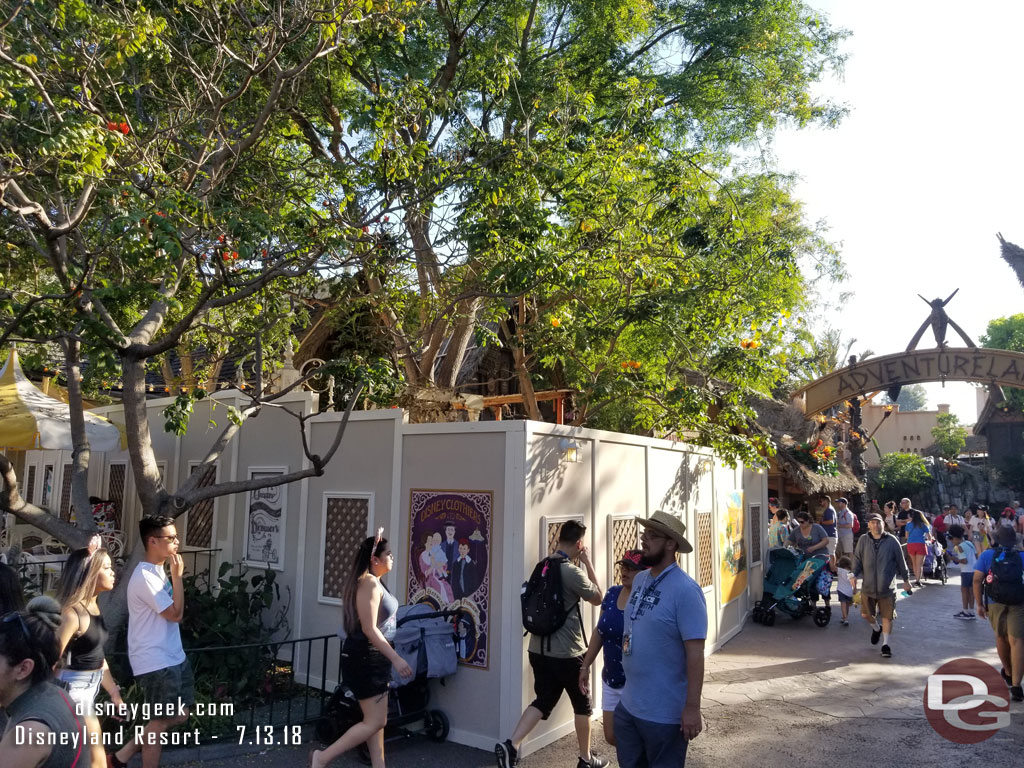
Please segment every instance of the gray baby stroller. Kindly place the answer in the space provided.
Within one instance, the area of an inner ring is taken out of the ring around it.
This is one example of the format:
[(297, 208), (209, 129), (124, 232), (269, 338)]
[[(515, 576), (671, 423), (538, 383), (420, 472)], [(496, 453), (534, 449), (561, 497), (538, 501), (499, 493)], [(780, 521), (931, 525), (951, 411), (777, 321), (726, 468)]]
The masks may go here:
[[(388, 720), (384, 733), (385, 741), (408, 737), (418, 731), (437, 743), (447, 739), (450, 728), (449, 718), (442, 710), (429, 708), (430, 698), (429, 679), (447, 677), (456, 671), (458, 662), (454, 625), (463, 609), (435, 611), (429, 603), (399, 606), (397, 617), (397, 629), (394, 644), (395, 649), (414, 670), (413, 677), (403, 681), (393, 669), (388, 706)], [(353, 725), (362, 720), (362, 712), (355, 697), (342, 680), (327, 703), (316, 726), (317, 739), (324, 744), (330, 744), (342, 735)], [(369, 750), (362, 744), (357, 750), (364, 762), (369, 763)], [(414, 729), (407, 727), (422, 722), (422, 727)]]

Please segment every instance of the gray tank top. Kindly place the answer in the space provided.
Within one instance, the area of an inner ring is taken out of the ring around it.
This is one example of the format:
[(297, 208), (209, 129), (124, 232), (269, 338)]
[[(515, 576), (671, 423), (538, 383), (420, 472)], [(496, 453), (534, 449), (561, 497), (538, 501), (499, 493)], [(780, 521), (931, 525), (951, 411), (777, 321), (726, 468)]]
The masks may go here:
[(397, 626), (396, 617), (398, 606), (398, 599), (390, 593), (385, 585), (381, 583), (383, 591), (378, 611), (377, 624), (378, 628), (383, 636), (389, 643), (393, 643), (395, 637)]
[[(18, 724), (29, 720), (42, 722), (48, 726), (53, 733), (62, 734), (82, 733), (83, 722), (76, 716), (75, 706), (64, 691), (51, 681), (35, 684), (7, 706), (8, 721), (3, 734), (14, 730)], [(82, 746), (80, 737), (77, 746), (72, 744), (69, 738), (65, 744), (58, 743), (53, 746), (49, 757), (41, 764), (41, 768), (83, 768), (90, 765), (90, 754), (88, 746)]]

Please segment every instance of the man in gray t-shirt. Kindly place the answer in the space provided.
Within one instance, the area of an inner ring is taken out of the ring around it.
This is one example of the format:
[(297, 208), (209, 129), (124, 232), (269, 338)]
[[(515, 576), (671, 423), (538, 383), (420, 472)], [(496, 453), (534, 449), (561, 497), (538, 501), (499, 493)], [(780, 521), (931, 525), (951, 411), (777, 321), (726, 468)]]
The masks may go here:
[[(584, 542), (587, 527), (575, 521), (567, 521), (560, 529), (557, 556), (563, 560), (560, 564), (565, 622), (553, 634), (543, 637), (531, 635), (529, 647), (529, 659), (534, 678), (535, 698), (523, 713), (511, 737), (494, 745), (499, 768), (514, 768), (518, 763), (521, 744), (536, 725), (547, 718), (564, 693), (568, 695), (574, 710), (574, 722), (580, 753), (576, 768), (604, 768), (608, 761), (590, 753), (591, 704), (589, 696), (580, 689), (579, 679), (586, 650), (578, 605), (588, 602), (596, 606), (601, 606), (602, 594)], [(572, 563), (576, 558), (583, 565), (586, 572)]]

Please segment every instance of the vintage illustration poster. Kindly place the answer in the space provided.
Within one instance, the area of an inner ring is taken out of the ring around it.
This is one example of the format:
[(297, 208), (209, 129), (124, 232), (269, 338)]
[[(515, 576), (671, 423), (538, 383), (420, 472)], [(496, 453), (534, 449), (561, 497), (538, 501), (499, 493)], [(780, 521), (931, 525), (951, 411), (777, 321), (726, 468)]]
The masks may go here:
[(747, 587), (747, 562), (746, 543), (744, 539), (745, 519), (742, 489), (723, 492), (719, 514), (720, 589), (720, 598), (723, 605), (741, 595)]
[[(287, 491), (285, 486), (273, 486), (249, 492), (246, 511), (245, 546), (245, 564), (263, 568), (267, 567), (280, 571), (285, 567), (283, 562), (286, 513), (286, 495)], [(257, 479), (285, 474), (287, 470), (283, 468), (249, 468), (249, 479)]]
[(482, 668), (488, 667), (488, 641), (491, 529), (493, 492), (487, 491), (414, 490), (410, 499), (410, 543), (407, 598), (409, 603), (428, 603), (438, 608), (458, 607), (464, 610), (457, 623), (459, 663)]

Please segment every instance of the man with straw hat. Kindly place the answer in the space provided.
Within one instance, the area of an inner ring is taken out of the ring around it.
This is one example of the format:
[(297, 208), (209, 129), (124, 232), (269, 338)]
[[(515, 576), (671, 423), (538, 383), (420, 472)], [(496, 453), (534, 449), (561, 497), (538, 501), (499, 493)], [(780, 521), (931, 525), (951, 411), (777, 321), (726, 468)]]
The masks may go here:
[(685, 523), (666, 511), (657, 511), (648, 519), (636, 518), (644, 530), (641, 535), (641, 562), (650, 568), (636, 576), (630, 598), (624, 611), (623, 660), (626, 682), (614, 719), (618, 763), (623, 768), (678, 768), (684, 765), (688, 741), (698, 735), (702, 729), (700, 706), (704, 672), (704, 647), (707, 631), (707, 612), (703, 592), (698, 584), (678, 567), (676, 554), (694, 551), (685, 536)]

